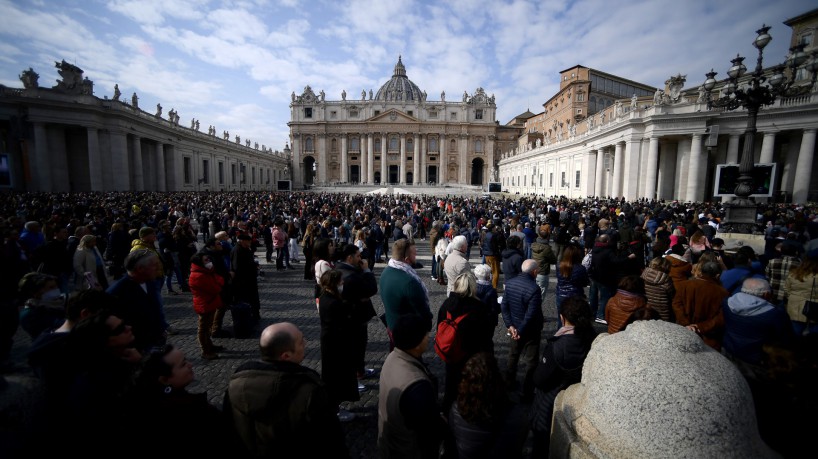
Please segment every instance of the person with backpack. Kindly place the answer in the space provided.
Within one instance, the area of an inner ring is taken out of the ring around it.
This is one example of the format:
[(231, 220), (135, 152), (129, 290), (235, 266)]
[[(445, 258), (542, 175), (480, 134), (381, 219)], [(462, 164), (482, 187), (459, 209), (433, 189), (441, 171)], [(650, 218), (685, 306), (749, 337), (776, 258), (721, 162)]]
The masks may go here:
[(453, 282), (453, 290), (439, 309), (435, 342), (435, 351), (446, 364), (445, 385), (443, 403), (443, 412), (447, 414), (456, 397), (464, 364), (472, 355), (482, 351), (492, 352), (493, 348), (493, 338), (495, 321), (490, 308), (476, 297), (477, 287), (476, 278), (469, 270), (458, 275)]

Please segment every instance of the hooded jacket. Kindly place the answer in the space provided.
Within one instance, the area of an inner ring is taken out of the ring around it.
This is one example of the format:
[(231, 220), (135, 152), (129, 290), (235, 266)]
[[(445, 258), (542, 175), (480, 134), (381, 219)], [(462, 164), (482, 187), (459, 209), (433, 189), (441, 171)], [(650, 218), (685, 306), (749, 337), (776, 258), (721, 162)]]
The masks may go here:
[(672, 300), (675, 293), (675, 289), (672, 280), (668, 274), (653, 268), (646, 267), (641, 276), (644, 281), (648, 306), (655, 310), (659, 313), (662, 320), (674, 322), (673, 317)]
[(723, 348), (734, 357), (749, 363), (758, 365), (762, 363), (764, 354), (762, 349), (764, 344), (774, 343), (788, 345), (793, 340), (794, 336), (789, 317), (784, 309), (776, 307), (762, 298), (745, 293), (739, 292), (729, 298), (724, 309), (724, 335), (722, 343)]
[(557, 262), (556, 257), (547, 239), (538, 237), (535, 242), (531, 244), (532, 256), (533, 259), (539, 263), (539, 274), (544, 275), (550, 274), (551, 265)]

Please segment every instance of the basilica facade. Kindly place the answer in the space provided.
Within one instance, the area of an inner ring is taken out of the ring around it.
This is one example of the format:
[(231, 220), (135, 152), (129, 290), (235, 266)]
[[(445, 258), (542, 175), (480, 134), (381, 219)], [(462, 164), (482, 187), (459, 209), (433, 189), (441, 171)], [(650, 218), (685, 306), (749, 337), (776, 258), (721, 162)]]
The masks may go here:
[(429, 100), (426, 93), (408, 78), (400, 56), (391, 78), (374, 93), (371, 89), (352, 96), (343, 91), (340, 100), (328, 100), (323, 90), (316, 93), (308, 85), (300, 95), (291, 94), (290, 134), (294, 187), (340, 183), (376, 185), (463, 185), (486, 186), (492, 179), (498, 154), (502, 147), (497, 138), (496, 108), (495, 97), (478, 88), (471, 94), (465, 92), (454, 100), (447, 100), (444, 91), (438, 100)]

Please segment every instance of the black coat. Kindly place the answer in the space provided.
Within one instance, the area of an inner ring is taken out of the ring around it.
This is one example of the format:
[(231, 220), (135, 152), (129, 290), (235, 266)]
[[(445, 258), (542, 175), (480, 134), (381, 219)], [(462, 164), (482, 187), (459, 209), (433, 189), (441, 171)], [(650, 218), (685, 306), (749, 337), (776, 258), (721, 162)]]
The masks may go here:
[(246, 249), (238, 245), (231, 251), (231, 267), (235, 275), (233, 279), (234, 301), (239, 302), (245, 302), (249, 304), (257, 310), (260, 306), (257, 279), (257, 266), (253, 257), (253, 253), (250, 249)]
[(356, 333), (359, 322), (353, 317), (353, 305), (326, 292), (319, 298), (319, 312), (321, 327), (321, 336), (320, 340), (322, 377), (325, 384), (331, 400), (337, 403), (344, 401), (359, 401), (355, 352)]

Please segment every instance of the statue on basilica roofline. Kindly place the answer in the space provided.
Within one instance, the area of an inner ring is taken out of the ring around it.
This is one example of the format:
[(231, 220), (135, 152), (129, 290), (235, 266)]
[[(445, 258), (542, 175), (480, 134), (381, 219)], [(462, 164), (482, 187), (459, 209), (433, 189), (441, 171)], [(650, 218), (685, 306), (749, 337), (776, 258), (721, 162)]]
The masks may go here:
[(113, 100), (115, 101), (119, 101), (121, 94), (118, 84), (115, 84), (114, 91)]
[(325, 94), (324, 90), (321, 90), (319, 94), (320, 94), (320, 101), (323, 102), (325, 101)]
[[(199, 120), (196, 120), (195, 125), (195, 130), (198, 132), (200, 128), (200, 125)], [(178, 120), (178, 114), (177, 116), (177, 122)]]
[(343, 101), (347, 100), (346, 99), (347, 94), (345, 90), (342, 90), (341, 96)]
[(366, 100), (366, 91), (364, 90), (362, 90), (361, 96), (361, 100)]
[(138, 98), (137, 93), (134, 92), (132, 96), (132, 105), (134, 109), (137, 109), (138, 107)]
[(368, 99), (371, 100), (373, 99), (373, 92), (371, 88), (369, 91), (369, 95)]
[(440, 97), (441, 97), (441, 101), (445, 102), (445, 91), (442, 91)]
[(157, 103), (155, 116), (157, 117), (161, 117), (162, 113), (162, 108), (161, 104)]
[(30, 66), (28, 69), (23, 71), (19, 76), (19, 78), (23, 84), (25, 89), (35, 89), (39, 87), (38, 78), (39, 80), (39, 75)]
[(467, 91), (464, 91), (463, 98), (462, 97), (462, 102), (466, 103), (468, 99), (468, 95)]

